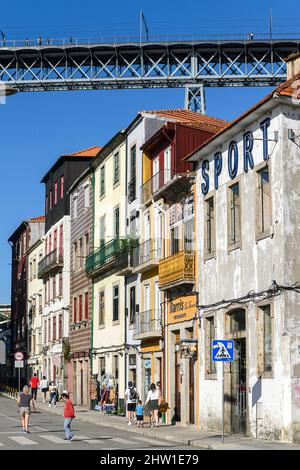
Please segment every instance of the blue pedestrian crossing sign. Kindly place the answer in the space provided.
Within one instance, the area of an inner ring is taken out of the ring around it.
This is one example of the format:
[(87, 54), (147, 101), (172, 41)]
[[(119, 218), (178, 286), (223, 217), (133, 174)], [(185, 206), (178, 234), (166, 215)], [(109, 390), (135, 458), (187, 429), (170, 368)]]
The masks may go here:
[(232, 362), (234, 359), (234, 341), (232, 340), (213, 340), (212, 343), (212, 361), (227, 362)]

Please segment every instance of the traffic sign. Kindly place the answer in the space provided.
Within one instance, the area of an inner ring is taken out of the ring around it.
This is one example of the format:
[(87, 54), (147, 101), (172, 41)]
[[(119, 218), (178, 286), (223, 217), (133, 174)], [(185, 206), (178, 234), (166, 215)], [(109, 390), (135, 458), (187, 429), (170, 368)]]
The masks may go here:
[(216, 362), (232, 362), (234, 359), (234, 341), (232, 340), (213, 340), (212, 343), (212, 360)]
[(22, 361), (24, 357), (24, 354), (21, 352), (16, 352), (14, 356), (16, 361)]
[(15, 368), (23, 368), (24, 366), (24, 361), (15, 361)]

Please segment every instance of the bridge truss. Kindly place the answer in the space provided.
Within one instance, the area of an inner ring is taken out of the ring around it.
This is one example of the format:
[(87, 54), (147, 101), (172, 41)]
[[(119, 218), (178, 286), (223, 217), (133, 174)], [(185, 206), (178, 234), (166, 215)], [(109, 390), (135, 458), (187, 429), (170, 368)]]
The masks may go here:
[(16, 46), (0, 47), (0, 81), (14, 87), (20, 92), (71, 90), (149, 88), (165, 88), (182, 87), (186, 88), (186, 107), (204, 111), (204, 87), (245, 86), (276, 86), (286, 79), (286, 66), (284, 58), (300, 50), (300, 39), (277, 39), (270, 40), (178, 41), (117, 43), (107, 44), (88, 44), (36, 45), (19, 44)]

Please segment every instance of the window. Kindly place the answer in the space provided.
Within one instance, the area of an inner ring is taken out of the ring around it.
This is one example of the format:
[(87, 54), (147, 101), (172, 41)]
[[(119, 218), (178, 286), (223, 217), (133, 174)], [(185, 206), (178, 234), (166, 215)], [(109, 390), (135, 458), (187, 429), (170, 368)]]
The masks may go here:
[(60, 179), (60, 199), (63, 199), (64, 195), (64, 175), (62, 175)]
[(44, 342), (47, 342), (47, 322), (45, 319), (44, 324)]
[(63, 292), (63, 276), (61, 271), (59, 274), (59, 296), (62, 296)]
[(128, 186), (128, 198), (129, 202), (135, 201), (136, 197), (136, 145), (134, 145), (130, 150), (130, 180)]
[(105, 166), (103, 165), (100, 169), (100, 197), (104, 195), (105, 193)]
[(73, 268), (75, 272), (77, 269), (77, 242), (74, 242), (73, 245)]
[(273, 318), (271, 310), (271, 306), (269, 305), (263, 305), (258, 307), (258, 316), (257, 320), (258, 336), (258, 374), (270, 375), (273, 371)]
[(90, 207), (90, 186), (87, 184), (84, 188), (84, 208), (86, 209)]
[(48, 342), (50, 342), (50, 332), (51, 326), (50, 319), (48, 319)]
[(102, 377), (104, 376), (106, 372), (105, 363), (105, 357), (101, 357), (99, 360), (100, 364), (99, 363), (100, 376)]
[(205, 217), (206, 221), (205, 226), (205, 255), (206, 257), (210, 257), (214, 256), (215, 250), (215, 223), (214, 202), (214, 198), (212, 197), (205, 201)]
[(117, 356), (113, 356), (113, 371), (115, 380), (118, 382), (119, 376), (119, 357)]
[(61, 313), (59, 316), (59, 338), (62, 338), (63, 336), (63, 316)]
[(119, 319), (119, 286), (113, 286), (113, 322), (118, 321)]
[(206, 342), (206, 374), (215, 374), (216, 372), (216, 367), (215, 363), (212, 359), (212, 342), (215, 338), (215, 317), (208, 317), (210, 318), (206, 318), (206, 332), (205, 330), (206, 336), (205, 334)]
[(89, 294), (87, 291), (84, 295), (84, 319), (87, 320), (88, 320), (89, 316)]
[(118, 183), (120, 179), (120, 175), (119, 158), (119, 152), (117, 152), (114, 156), (114, 184)]
[(56, 317), (57, 316), (53, 317), (53, 336), (52, 334), (53, 340), (56, 340)]
[(100, 218), (100, 247), (102, 247), (105, 243), (106, 230), (105, 215)]
[(130, 324), (134, 324), (136, 320), (136, 290), (135, 286), (134, 286), (130, 288)]
[(56, 288), (56, 275), (54, 275), (53, 278), (53, 299), (56, 298), (57, 293)]
[(82, 268), (83, 264), (84, 253), (83, 252), (83, 238), (80, 238), (79, 241), (79, 268)]
[(77, 300), (76, 296), (73, 300), (73, 322), (76, 323), (77, 321)]
[(241, 238), (240, 214), (240, 195), (239, 182), (229, 187), (229, 247), (235, 247), (240, 244)]
[(54, 232), (53, 245), (53, 250), (56, 250), (57, 248), (57, 228)]
[(178, 225), (172, 228), (171, 227), (170, 240), (170, 254), (173, 255), (179, 252), (180, 251), (179, 244), (179, 227)]
[(49, 206), (48, 201), (49, 203), (48, 199), (48, 195), (46, 195), (45, 206), (45, 212), (47, 215), (49, 208)]
[(73, 203), (73, 218), (76, 219), (77, 219), (78, 215), (78, 200), (77, 195), (75, 198), (74, 196)]
[(89, 254), (89, 233), (86, 233), (84, 239), (85, 237), (85, 256), (86, 258)]
[(101, 326), (105, 324), (105, 295), (104, 290), (101, 290), (99, 294), (99, 326)]
[(193, 250), (194, 246), (194, 220), (195, 219), (191, 218), (190, 219), (184, 222), (184, 249), (188, 251), (191, 250)]
[(119, 207), (116, 207), (114, 210), (114, 236), (115, 238), (119, 238), (120, 232), (120, 211)]
[(52, 208), (52, 190), (50, 190), (49, 195), (49, 207), (51, 211)]
[(59, 244), (60, 256), (63, 256), (63, 248), (64, 250), (63, 241), (63, 225), (60, 225), (59, 230)]
[(237, 309), (227, 314), (229, 315), (230, 323), (230, 332), (234, 333), (235, 332), (245, 331), (246, 329), (246, 319), (245, 310), (243, 309)]
[(257, 172), (258, 183), (257, 198), (257, 229), (258, 235), (268, 235), (269, 233), (271, 222), (271, 192), (269, 174), (269, 169), (270, 168), (266, 167), (261, 170)]
[(82, 320), (82, 306), (83, 308), (82, 301), (82, 295), (79, 295), (79, 322), (83, 321)]
[(58, 184), (57, 180), (54, 184), (54, 205), (56, 205), (58, 201)]

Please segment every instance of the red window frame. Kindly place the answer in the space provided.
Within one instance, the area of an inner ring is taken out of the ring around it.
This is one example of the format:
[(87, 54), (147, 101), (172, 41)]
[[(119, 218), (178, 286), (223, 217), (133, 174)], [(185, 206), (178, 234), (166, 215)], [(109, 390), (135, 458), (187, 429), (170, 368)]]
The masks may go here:
[(77, 321), (77, 300), (76, 296), (73, 300), (73, 322), (76, 323)]
[(59, 296), (62, 296), (63, 292), (63, 279), (62, 272), (60, 272), (59, 275)]
[(54, 275), (53, 278), (53, 299), (55, 299), (57, 294), (56, 285), (56, 275)]
[(48, 319), (48, 342), (50, 342), (50, 334), (51, 328), (50, 319)]
[(63, 254), (63, 225), (61, 224), (59, 228), (59, 250), (61, 257)]
[(79, 295), (79, 322), (83, 321), (82, 320), (82, 295)]
[(58, 201), (58, 184), (57, 180), (54, 184), (54, 205), (56, 205)]
[(64, 195), (64, 175), (62, 175), (60, 179), (60, 199), (63, 199)]
[(59, 316), (59, 338), (62, 338), (63, 336), (63, 316), (61, 313)]
[(49, 209), (52, 210), (52, 201), (53, 203), (52, 198), (52, 190), (50, 190), (49, 193)]
[(53, 340), (54, 340), (58, 339), (56, 337), (56, 317), (57, 316), (53, 317), (53, 332), (52, 336)]

